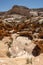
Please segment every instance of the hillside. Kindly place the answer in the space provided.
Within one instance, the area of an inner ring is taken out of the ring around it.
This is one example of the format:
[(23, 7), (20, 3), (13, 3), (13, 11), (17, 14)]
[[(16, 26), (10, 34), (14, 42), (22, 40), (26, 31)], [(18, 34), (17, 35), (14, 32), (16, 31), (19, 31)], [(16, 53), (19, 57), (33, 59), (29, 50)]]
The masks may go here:
[(0, 65), (4, 64), (5, 65), (39, 65), (37, 64), (42, 65), (43, 65), (43, 8), (35, 9), (30, 9), (26, 7), (22, 6), (14, 5), (16, 6), (14, 6), (8, 11), (4, 12), (0, 12)]

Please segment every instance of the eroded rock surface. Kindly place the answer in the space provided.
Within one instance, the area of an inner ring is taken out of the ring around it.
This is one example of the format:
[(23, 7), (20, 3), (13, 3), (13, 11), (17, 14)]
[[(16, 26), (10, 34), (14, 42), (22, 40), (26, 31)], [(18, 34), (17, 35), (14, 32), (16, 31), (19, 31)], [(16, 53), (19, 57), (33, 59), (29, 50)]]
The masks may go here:
[(43, 65), (43, 9), (29, 9), (25, 7), (21, 6), (14, 6), (12, 9), (6, 12), (1, 13), (3, 12), (0, 13), (1, 14), (0, 17), (0, 65), (39, 65), (37, 64), (42, 65)]

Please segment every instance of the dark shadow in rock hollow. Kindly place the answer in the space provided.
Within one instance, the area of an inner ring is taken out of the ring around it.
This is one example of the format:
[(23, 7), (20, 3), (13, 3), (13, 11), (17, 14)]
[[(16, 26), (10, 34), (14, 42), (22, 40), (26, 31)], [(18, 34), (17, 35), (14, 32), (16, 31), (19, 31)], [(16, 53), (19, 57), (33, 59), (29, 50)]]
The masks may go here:
[(37, 44), (36, 46), (33, 50), (32, 53), (34, 57), (35, 55), (35, 57), (39, 55), (41, 50), (38, 46)]

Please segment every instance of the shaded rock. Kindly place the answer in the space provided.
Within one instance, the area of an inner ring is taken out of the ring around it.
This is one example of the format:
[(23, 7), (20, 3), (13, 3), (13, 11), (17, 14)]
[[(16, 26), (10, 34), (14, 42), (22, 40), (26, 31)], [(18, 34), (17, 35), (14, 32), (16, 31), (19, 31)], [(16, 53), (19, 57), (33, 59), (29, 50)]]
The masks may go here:
[(36, 46), (33, 50), (32, 53), (34, 57), (35, 55), (35, 57), (41, 54), (40, 53), (41, 50), (38, 46), (37, 44)]

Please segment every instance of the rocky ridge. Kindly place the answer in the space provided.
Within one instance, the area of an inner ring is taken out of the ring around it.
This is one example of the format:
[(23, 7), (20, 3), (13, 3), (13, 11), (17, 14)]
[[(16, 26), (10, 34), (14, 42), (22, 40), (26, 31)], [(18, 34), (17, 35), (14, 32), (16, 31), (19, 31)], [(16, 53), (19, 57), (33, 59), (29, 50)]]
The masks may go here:
[[(7, 65), (13, 65), (16, 64), (15, 65), (19, 64), (20, 62), (20, 65), (32, 65), (33, 64), (34, 65), (34, 64), (38, 65), (39, 61), (40, 63), (40, 65), (43, 64), (42, 61), (39, 60), (42, 60), (43, 56), (43, 13), (42, 15), (43, 11), (43, 8), (42, 10), (38, 9), (39, 10), (35, 9), (36, 10), (32, 9), (32, 10), (22, 6), (14, 6), (13, 8), (8, 11), (4, 13), (5, 14), (1, 16), (0, 14), (0, 65), (4, 64)], [(3, 61), (6, 59), (7, 60), (9, 61)], [(40, 15), (38, 14), (41, 13)], [(2, 58), (6, 58), (4, 59)], [(38, 61), (37, 59), (38, 57)], [(23, 64), (22, 63), (23, 60)], [(11, 63), (10, 62), (11, 60)], [(12, 63), (13, 63), (15, 64), (13, 64)]]

